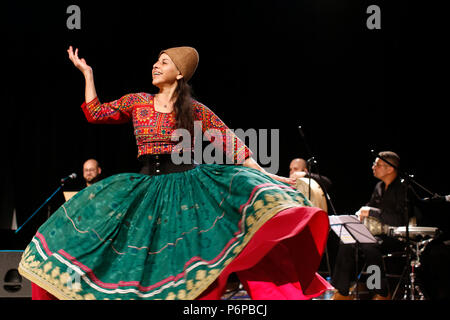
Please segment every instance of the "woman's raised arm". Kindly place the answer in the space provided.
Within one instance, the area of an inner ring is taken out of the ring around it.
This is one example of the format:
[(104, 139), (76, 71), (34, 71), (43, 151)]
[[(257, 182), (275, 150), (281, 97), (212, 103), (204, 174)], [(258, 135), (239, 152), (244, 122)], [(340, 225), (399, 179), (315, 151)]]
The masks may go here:
[(78, 54), (78, 48), (74, 51), (71, 45), (67, 51), (69, 58), (77, 69), (79, 69), (83, 74), (85, 78), (85, 99), (86, 103), (87, 103), (95, 99), (97, 95), (95, 87), (92, 67), (87, 64), (84, 58), (79, 59)]

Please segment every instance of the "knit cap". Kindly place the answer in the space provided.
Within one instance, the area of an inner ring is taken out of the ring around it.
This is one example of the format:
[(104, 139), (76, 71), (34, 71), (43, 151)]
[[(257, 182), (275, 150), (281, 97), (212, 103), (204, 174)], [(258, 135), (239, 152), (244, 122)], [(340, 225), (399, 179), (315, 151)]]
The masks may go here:
[(159, 57), (162, 53), (166, 53), (169, 56), (183, 76), (186, 81), (189, 81), (194, 73), (198, 65), (199, 59), (199, 55), (196, 49), (191, 47), (183, 46), (181, 47), (176, 47), (167, 49), (160, 52)]

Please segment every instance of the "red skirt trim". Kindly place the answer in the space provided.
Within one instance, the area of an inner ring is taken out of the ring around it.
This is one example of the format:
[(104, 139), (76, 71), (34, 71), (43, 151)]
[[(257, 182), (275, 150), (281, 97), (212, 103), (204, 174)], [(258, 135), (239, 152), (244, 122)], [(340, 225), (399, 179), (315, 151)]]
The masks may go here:
[(218, 278), (198, 299), (221, 299), (229, 274), (236, 272), (240, 280), (252, 299), (261, 300), (304, 300), (316, 297), (332, 287), (326, 280), (316, 273), (320, 264), (321, 258), (325, 249), (329, 228), (329, 222), (327, 214), (319, 208), (305, 207), (297, 207), (283, 210), (263, 225), (256, 233), (244, 249), (225, 269)]

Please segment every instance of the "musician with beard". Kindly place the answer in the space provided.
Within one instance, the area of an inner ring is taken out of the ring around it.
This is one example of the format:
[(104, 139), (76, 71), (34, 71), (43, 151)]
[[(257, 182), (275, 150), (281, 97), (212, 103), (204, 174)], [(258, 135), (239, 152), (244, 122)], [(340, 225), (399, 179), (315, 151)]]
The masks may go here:
[(97, 160), (95, 159), (89, 159), (84, 162), (83, 167), (83, 177), (86, 183), (87, 187), (95, 183), (101, 179), (101, 174), (102, 170)]

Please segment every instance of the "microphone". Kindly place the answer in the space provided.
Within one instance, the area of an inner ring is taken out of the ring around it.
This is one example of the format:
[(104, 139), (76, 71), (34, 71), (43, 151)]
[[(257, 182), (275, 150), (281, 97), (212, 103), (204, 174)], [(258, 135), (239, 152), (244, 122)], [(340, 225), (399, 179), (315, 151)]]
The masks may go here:
[(450, 195), (442, 196), (436, 194), (432, 196), (434, 197), (427, 197), (422, 199), (422, 201), (429, 202), (438, 202), (436, 203), (443, 202), (450, 202)]
[(317, 164), (317, 160), (316, 162), (315, 157), (313, 157), (309, 158), (306, 162), (308, 163), (306, 164), (312, 164), (310, 163), (314, 164)]
[(301, 126), (298, 126), (298, 128), (299, 132), (303, 139), (305, 139), (305, 136), (303, 130)]
[(300, 134), (304, 142), (307, 152), (308, 152), (311, 156), (312, 152), (310, 148), (305, 137), (305, 135), (301, 125), (299, 125), (298, 128)]
[(61, 183), (63, 183), (70, 179), (75, 179), (77, 178), (77, 174), (75, 173), (74, 173), (70, 174), (70, 175), (66, 177), (61, 179)]

